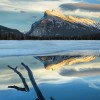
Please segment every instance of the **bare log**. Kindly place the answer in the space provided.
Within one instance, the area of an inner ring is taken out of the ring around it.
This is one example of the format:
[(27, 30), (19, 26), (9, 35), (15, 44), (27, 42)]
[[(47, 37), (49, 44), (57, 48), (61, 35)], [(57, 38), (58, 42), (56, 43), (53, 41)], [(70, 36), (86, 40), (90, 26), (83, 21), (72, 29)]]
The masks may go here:
[(36, 93), (39, 100), (46, 100), (42, 94), (36, 83), (32, 72), (28, 66), (23, 63), (21, 63), (27, 71), (28, 73), (28, 75), (32, 85), (33, 85), (33, 89), (34, 88)]
[(21, 79), (24, 86), (24, 88), (23, 88), (16, 86), (8, 86), (8, 88), (13, 88), (18, 90), (19, 91), (23, 91), (28, 92), (29, 90), (29, 88), (24, 77), (23, 76), (17, 69), (17, 68), (18, 67), (14, 68), (8, 65), (8, 67), (14, 71), (14, 72), (18, 74)]

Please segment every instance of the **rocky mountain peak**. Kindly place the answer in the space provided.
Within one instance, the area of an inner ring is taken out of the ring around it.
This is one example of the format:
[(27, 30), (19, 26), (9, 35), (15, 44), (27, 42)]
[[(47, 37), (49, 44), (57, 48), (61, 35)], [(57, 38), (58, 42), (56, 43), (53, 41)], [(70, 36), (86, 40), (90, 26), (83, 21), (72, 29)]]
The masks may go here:
[(55, 16), (65, 20), (66, 18), (64, 14), (59, 11), (55, 10), (46, 10), (45, 13), (46, 14), (49, 16)]
[(49, 11), (51, 10), (46, 10), (45, 13), (47, 16), (55, 16), (69, 22), (74, 23), (81, 23), (91, 25), (96, 24), (96, 22), (94, 20), (86, 18), (81, 18), (70, 15), (65, 16), (62, 12), (55, 10), (53, 10)]
[(37, 22), (33, 23), (31, 28), (29, 32), (28, 33), (29, 36), (33, 36), (47, 39), (47, 38), (51, 39), (51, 38), (55, 39), (59, 38), (62, 39), (60, 38), (73, 39), (92, 39), (96, 38), (94, 39), (99, 39), (100, 35), (100, 31), (99, 27), (100, 25), (96, 23), (96, 22), (91, 19), (86, 18), (76, 17), (71, 15), (67, 15), (67, 16), (60, 12), (55, 10), (46, 10), (43, 17), (39, 20)]

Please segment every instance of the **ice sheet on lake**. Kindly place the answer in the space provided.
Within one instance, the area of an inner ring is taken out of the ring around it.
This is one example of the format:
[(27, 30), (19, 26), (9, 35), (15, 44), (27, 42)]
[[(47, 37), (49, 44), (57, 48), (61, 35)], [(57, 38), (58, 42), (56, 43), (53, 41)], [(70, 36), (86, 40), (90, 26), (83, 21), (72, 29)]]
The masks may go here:
[(56, 40), (50, 41), (47, 40), (43, 41), (33, 41), (35, 40), (27, 41), (29, 40), (25, 41), (16, 41), (10, 40), (12, 41), (0, 41), (0, 56), (12, 56), (27, 55), (39, 56), (46, 55), (66, 55), (64, 54), (69, 55), (99, 55), (100, 53), (100, 41), (90, 40), (80, 40), (74, 41), (75, 40), (66, 41), (68, 40), (64, 41), (66, 40), (62, 41), (60, 40), (56, 41), (58, 40), (54, 41)]

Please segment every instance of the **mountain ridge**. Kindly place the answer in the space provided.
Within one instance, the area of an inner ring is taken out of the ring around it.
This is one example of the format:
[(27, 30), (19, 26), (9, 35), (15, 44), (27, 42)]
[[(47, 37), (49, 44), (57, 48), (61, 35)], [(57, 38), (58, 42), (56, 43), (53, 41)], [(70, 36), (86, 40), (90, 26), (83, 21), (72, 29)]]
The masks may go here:
[(44, 15), (41, 19), (36, 22), (32, 24), (30, 31), (27, 33), (28, 35), (37, 37), (46, 39), (50, 38), (51, 39), (56, 39), (60, 38), (65, 39), (63, 38), (68, 39), (100, 39), (100, 25), (93, 20), (84, 18), (80, 18), (71, 16), (66, 16), (63, 14), (59, 12), (54, 10), (50, 11), (51, 10), (47, 10), (44, 13)]
[(13, 29), (0, 25), (0, 40), (21, 40), (30, 39), (32, 38), (27, 35), (23, 33), (16, 29)]
[(16, 39), (21, 40), (26, 40), (24, 39), (33, 40), (100, 40), (100, 23), (97, 23), (93, 20), (85, 18), (76, 17), (69, 15), (71, 16), (66, 16), (62, 13), (58, 11), (52, 10), (53, 11), (47, 10), (44, 13), (44, 15), (41, 19), (37, 21), (32, 24), (30, 30), (25, 34), (16, 29), (13, 29), (2, 26), (0, 26), (0, 39), (7, 40), (18, 40)]
[(67, 21), (71, 22), (72, 23), (83, 23), (93, 25), (91, 24), (95, 24), (97, 23), (93, 20), (86, 18), (78, 18), (71, 15), (69, 15), (65, 16), (64, 14), (59, 11), (54, 10), (50, 11), (51, 10), (46, 10), (45, 13), (50, 16), (55, 16)]

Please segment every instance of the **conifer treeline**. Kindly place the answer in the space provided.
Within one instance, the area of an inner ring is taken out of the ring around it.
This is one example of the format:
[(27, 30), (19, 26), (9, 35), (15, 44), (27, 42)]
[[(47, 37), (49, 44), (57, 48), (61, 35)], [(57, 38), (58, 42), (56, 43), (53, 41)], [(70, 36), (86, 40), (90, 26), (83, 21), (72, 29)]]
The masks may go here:
[(29, 36), (28, 34), (24, 34), (21, 32), (15, 29), (5, 28), (7, 27), (0, 26), (0, 40), (100, 40), (100, 33), (96, 34), (94, 33), (93, 35), (89, 35), (91, 34), (80, 36), (82, 35), (76, 36), (67, 36), (69, 37), (65, 36), (52, 36), (54, 37), (50, 36), (41, 36), (43, 37)]
[(77, 36), (63, 37), (58, 36), (54, 37), (40, 37), (30, 36), (23, 34), (18, 35), (20, 34), (11, 34), (9, 33), (7, 34), (3, 35), (5, 34), (0, 34), (0, 40), (100, 40), (100, 34), (93, 35), (81, 36)]

